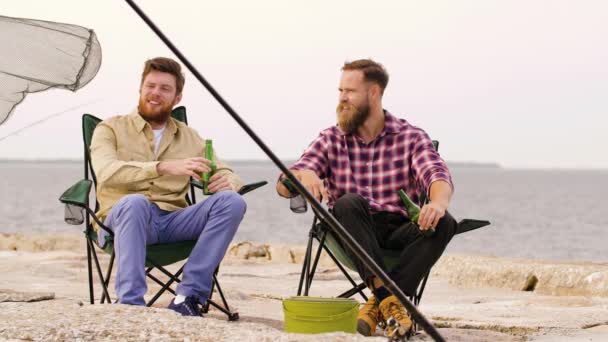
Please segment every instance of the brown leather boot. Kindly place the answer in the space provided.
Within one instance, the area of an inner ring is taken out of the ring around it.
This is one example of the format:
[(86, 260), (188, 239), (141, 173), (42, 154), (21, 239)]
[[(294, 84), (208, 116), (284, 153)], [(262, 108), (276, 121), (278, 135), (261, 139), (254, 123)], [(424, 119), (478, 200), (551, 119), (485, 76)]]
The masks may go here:
[(403, 329), (405, 333), (409, 333), (412, 328), (413, 323), (409, 314), (405, 308), (393, 294), (383, 300), (379, 305), (379, 309), (380, 313), (384, 318), (388, 322), (390, 318), (394, 318), (397, 322), (399, 326)]
[(382, 320), (377, 300), (374, 296), (371, 296), (366, 303), (362, 305), (358, 313), (357, 320), (357, 331), (361, 334), (365, 336), (371, 336), (375, 333), (378, 322)]

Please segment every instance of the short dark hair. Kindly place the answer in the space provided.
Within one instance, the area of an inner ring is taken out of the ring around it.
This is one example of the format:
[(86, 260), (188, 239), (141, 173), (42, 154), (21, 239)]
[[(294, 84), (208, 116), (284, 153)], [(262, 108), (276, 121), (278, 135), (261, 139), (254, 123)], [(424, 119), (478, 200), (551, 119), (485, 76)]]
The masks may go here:
[(381, 64), (374, 61), (370, 59), (360, 59), (350, 62), (345, 62), (342, 68), (342, 71), (353, 70), (360, 70), (363, 72), (365, 81), (375, 83), (379, 85), (381, 89), (381, 93), (383, 94), (389, 80), (389, 76), (385, 68)]
[(174, 75), (176, 78), (176, 95), (180, 95), (184, 87), (185, 79), (183, 74), (181, 71), (181, 67), (179, 63), (172, 59), (164, 57), (155, 57), (157, 58), (150, 59), (145, 62), (144, 69), (142, 74), (141, 83), (142, 85), (146, 76), (152, 71), (156, 71), (168, 73)]

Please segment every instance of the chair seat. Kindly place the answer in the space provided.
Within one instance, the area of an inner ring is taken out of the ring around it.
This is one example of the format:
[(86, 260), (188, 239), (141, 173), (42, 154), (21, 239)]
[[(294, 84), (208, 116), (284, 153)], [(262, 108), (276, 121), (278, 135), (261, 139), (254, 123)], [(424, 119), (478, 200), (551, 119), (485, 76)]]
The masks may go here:
[[(354, 271), (356, 271), (356, 268), (354, 264), (332, 234), (331, 232), (326, 235), (326, 239), (325, 243), (328, 248), (336, 258), (339, 261), (345, 266)], [(401, 253), (401, 250), (389, 249), (380, 249), (383, 256), (383, 262), (385, 267), (388, 272), (392, 271), (397, 265), (399, 261), (399, 257)]]
[[(187, 241), (182, 241), (173, 243), (148, 245), (146, 249), (146, 256), (160, 266), (166, 266), (188, 258), (197, 241), (198, 240), (189, 240)], [(106, 244), (103, 248), (103, 251), (111, 255), (113, 252), (113, 240), (111, 237), (106, 240)], [(89, 236), (93, 241), (97, 241), (97, 232), (93, 230), (90, 230)], [(153, 265), (147, 262), (145, 267), (152, 267)]]

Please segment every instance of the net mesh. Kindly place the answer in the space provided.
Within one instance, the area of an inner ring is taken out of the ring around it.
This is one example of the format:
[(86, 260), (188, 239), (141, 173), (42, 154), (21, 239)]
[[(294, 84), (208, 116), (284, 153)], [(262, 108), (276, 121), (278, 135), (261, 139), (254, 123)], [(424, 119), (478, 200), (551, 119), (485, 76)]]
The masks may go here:
[(79, 26), (68, 24), (29, 19), (16, 18), (0, 16), (0, 45), (2, 49), (0, 53), (0, 125), (6, 121), (14, 111), (15, 107), (22, 101), (28, 93), (43, 91), (52, 88), (61, 88), (76, 91), (92, 80), (100, 68), (101, 62), (101, 48), (93, 30)]

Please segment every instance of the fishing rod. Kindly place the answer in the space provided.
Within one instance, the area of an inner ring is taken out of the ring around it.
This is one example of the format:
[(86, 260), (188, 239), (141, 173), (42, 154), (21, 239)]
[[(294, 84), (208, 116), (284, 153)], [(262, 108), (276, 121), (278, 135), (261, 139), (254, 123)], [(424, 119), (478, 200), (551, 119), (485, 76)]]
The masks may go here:
[(445, 341), (438, 331), (412, 303), (403, 292), (374, 261), (337, 220), (322, 205), (300, 182), (293, 174), (222, 97), (181, 52), (137, 5), (133, 0), (125, 0), (128, 4), (150, 28), (177, 57), (229, 114), (266, 154), (293, 184), (296, 189), (303, 195), (326, 223), (353, 254), (360, 258), (364, 265), (381, 280), (384, 284), (400, 301), (418, 324), (436, 341)]

